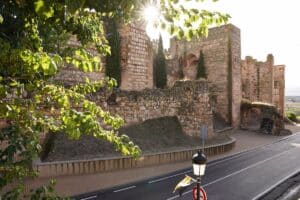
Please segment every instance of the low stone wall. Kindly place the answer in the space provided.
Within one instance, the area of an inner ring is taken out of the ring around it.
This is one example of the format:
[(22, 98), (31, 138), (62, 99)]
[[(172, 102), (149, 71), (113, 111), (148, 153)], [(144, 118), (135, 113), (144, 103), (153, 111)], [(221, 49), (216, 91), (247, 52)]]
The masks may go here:
[[(199, 148), (195, 148), (183, 150), (172, 152), (166, 152), (154, 154), (143, 155), (139, 159), (135, 159), (131, 157), (117, 157), (113, 158), (84, 160), (72, 161), (50, 162), (43, 163), (39, 161), (33, 162), (33, 168), (39, 172), (39, 177), (55, 177), (65, 175), (71, 175), (88, 174), (104, 172), (120, 170), (149, 166), (191, 160), (192, 159), (192, 155), (196, 153), (200, 147)], [(231, 141), (219, 145), (207, 146), (204, 151), (207, 156), (210, 156), (218, 154), (229, 151), (234, 147), (235, 143), (235, 139), (231, 137)]]
[(143, 122), (144, 120), (168, 116), (177, 116), (185, 133), (191, 136), (199, 136), (200, 127), (204, 124), (208, 126), (208, 137), (213, 138), (212, 113), (209, 102), (207, 82), (202, 80), (203, 81), (178, 81), (172, 88), (164, 89), (157, 89), (138, 91), (116, 91), (106, 98), (105, 95), (96, 93), (89, 97), (93, 101), (113, 114), (118, 114), (125, 120), (126, 124), (131, 124)]

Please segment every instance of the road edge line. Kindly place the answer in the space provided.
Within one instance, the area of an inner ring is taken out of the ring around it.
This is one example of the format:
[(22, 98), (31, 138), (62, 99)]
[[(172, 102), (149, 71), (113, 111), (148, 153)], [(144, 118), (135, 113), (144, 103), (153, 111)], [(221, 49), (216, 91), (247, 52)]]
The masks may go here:
[(254, 200), (258, 200), (270, 192), (279, 185), (283, 183), (292, 177), (299, 173), (300, 173), (300, 169), (298, 169), (296, 170), (289, 175), (283, 179), (274, 184), (267, 189), (263, 192), (257, 195), (253, 198), (251, 199)]

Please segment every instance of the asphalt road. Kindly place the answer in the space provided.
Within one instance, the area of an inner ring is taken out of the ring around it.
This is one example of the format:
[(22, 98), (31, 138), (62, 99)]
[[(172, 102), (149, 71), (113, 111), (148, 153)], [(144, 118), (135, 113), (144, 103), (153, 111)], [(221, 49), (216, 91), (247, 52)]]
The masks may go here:
[[(209, 200), (248, 200), (257, 199), (274, 187), (286, 179), (300, 170), (300, 134), (296, 134), (272, 144), (267, 145), (208, 163), (205, 175), (202, 180), (202, 186), (206, 191)], [(188, 200), (192, 199), (191, 187), (186, 190), (182, 197), (172, 193), (175, 186), (186, 175), (193, 176), (191, 167), (165, 175), (134, 183), (113, 188), (92, 193), (84, 194), (74, 198), (80, 200), (168, 200), (179, 199)]]

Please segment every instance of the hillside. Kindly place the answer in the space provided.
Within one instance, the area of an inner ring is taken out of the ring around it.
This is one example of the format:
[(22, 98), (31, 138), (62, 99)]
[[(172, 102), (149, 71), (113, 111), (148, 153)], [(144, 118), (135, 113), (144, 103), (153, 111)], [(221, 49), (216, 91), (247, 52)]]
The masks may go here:
[[(120, 134), (127, 134), (133, 141), (136, 144), (143, 150), (143, 154), (160, 152), (163, 151), (169, 151), (195, 147), (201, 145), (201, 140), (198, 138), (188, 136), (183, 132), (177, 117), (163, 117), (165, 118), (160, 118), (148, 120), (140, 124), (130, 126), (120, 129)], [(53, 134), (51, 139), (49, 140), (48, 151), (44, 157), (44, 161), (76, 160), (117, 156), (121, 156), (121, 154), (115, 151), (112, 145), (104, 141), (96, 139), (90, 136), (83, 136), (80, 140), (72, 141), (62, 134)], [(210, 144), (218, 142), (230, 141), (226, 135), (220, 135), (205, 144)]]

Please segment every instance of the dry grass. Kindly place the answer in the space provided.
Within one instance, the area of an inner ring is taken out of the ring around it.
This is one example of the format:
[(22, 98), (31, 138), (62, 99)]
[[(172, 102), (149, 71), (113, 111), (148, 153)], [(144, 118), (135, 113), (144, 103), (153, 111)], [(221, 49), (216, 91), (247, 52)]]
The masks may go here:
[[(148, 120), (140, 124), (127, 127), (121, 129), (119, 133), (128, 135), (132, 141), (142, 149), (143, 154), (170, 151), (195, 147), (202, 145), (202, 142), (199, 137), (192, 137), (185, 135), (177, 118), (178, 117), (165, 117), (161, 118)], [(109, 157), (116, 156), (121, 156), (121, 154), (115, 151), (112, 145), (106, 142), (87, 136), (83, 137), (79, 140), (75, 141), (68, 140), (63, 134), (57, 134), (53, 142), (52, 147), (46, 157), (45, 161), (74, 160)], [(223, 134), (221, 134), (212, 140), (206, 141), (207, 145), (230, 141), (229, 137)]]

